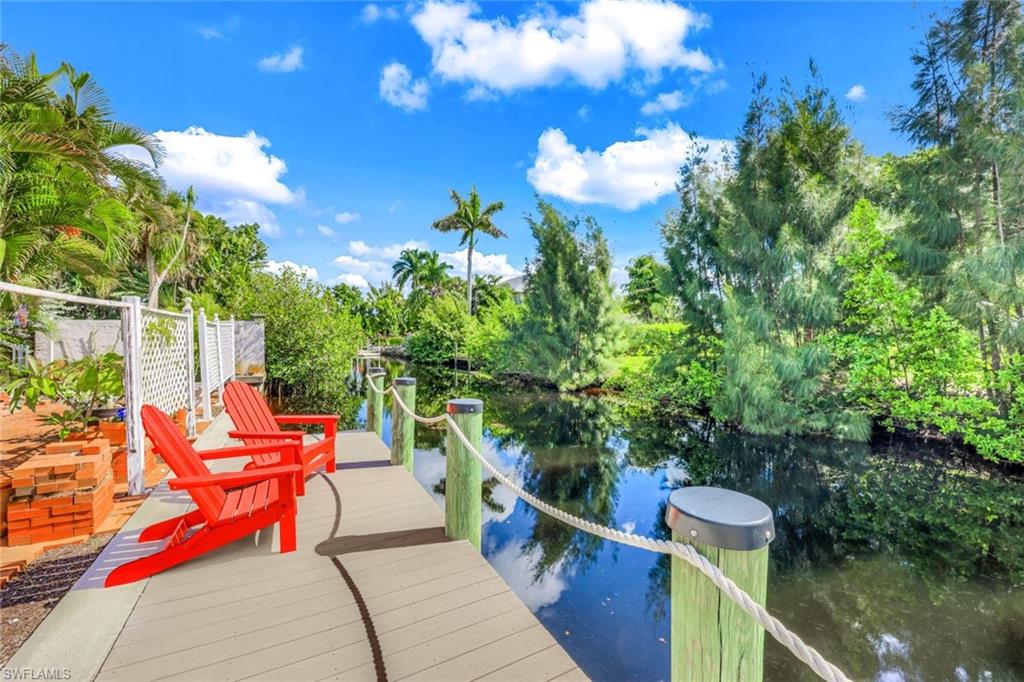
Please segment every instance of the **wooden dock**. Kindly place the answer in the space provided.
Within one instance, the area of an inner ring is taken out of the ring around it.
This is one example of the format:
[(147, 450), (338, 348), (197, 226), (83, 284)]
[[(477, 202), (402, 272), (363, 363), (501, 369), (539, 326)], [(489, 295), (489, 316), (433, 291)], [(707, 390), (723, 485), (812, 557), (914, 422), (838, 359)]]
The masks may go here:
[[(128, 680), (182, 679), (233, 680), (252, 678), (272, 680), (573, 680), (587, 678), (484, 558), (468, 542), (445, 540), (443, 511), (403, 467), (389, 465), (389, 451), (374, 433), (350, 432), (338, 436), (338, 472), (312, 476), (299, 506), (297, 552), (279, 555), (273, 532), (249, 538), (154, 577), (143, 585), (136, 600), (120, 598), (128, 612), (89, 620), (69, 610), (67, 624), (45, 622), (10, 663), (9, 667), (65, 666), (84, 675), (73, 679)], [(73, 638), (78, 624), (114, 628), (94, 668), (60, 660), (60, 638)], [(204, 436), (206, 448), (225, 446), (226, 425)], [(104, 594), (123, 589), (96, 590), (94, 575), (90, 599), (101, 605)], [(117, 558), (100, 556), (98, 571)], [(130, 554), (114, 541), (112, 554)], [(47, 619), (62, 618), (61, 603)], [(239, 464), (217, 461), (219, 470)]]

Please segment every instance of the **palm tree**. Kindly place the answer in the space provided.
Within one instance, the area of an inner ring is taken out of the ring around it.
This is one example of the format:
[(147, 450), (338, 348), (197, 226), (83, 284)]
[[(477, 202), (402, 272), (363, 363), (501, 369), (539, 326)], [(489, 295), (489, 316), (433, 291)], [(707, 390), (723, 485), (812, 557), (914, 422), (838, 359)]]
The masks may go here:
[[(113, 285), (114, 264), (122, 254), (121, 245), (132, 219), (122, 199), (134, 187), (160, 184), (150, 167), (126, 159), (111, 150), (124, 144), (144, 148), (156, 164), (163, 154), (156, 140), (141, 130), (112, 121), (109, 105), (101, 90), (87, 73), (78, 73), (67, 63), (51, 73), (40, 73), (34, 54), (24, 60), (0, 43), (0, 279), (47, 287), (73, 273), (100, 291)], [(59, 96), (54, 85), (63, 77), (67, 80), (66, 95)]]
[(449, 279), (447, 274), (452, 268), (452, 266), (441, 261), (438, 252), (434, 251), (421, 252), (422, 258), (420, 264), (419, 283), (422, 288), (429, 290), (430, 294), (435, 297), (438, 296), (445, 287), (445, 282)]
[(403, 289), (407, 283), (411, 283), (411, 289), (415, 290), (418, 285), (421, 257), (421, 251), (417, 249), (405, 249), (400, 254), (398, 258), (393, 264), (392, 268), (393, 278), (399, 289)]
[(393, 277), (400, 290), (409, 282), (413, 293), (424, 287), (431, 289), (432, 295), (437, 295), (439, 287), (443, 284), (447, 272), (452, 266), (440, 261), (440, 255), (435, 251), (428, 251), (416, 249), (407, 249), (402, 251), (392, 267)]
[(481, 208), (481, 200), (474, 185), (466, 201), (453, 189), (450, 197), (455, 206), (455, 211), (433, 223), (433, 228), (441, 232), (461, 232), (460, 245), (467, 245), (467, 305), (471, 315), (473, 308), (473, 285), (472, 264), (476, 241), (476, 233), (481, 232), (496, 238), (502, 238), (508, 236), (492, 222), (493, 216), (505, 208), (503, 202), (498, 201)]

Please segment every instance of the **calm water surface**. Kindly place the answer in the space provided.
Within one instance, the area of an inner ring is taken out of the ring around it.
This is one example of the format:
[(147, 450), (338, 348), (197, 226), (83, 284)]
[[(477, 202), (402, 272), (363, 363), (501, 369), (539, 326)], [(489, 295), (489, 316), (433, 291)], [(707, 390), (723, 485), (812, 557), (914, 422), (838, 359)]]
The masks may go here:
[[(629, 417), (616, 399), (503, 390), (474, 383), (468, 376), (391, 364), (388, 378), (402, 374), (418, 377), (418, 413), (438, 414), (449, 397), (482, 397), (485, 402), (485, 455), (533, 493), (571, 512), (636, 533), (665, 538), (665, 502), (672, 489), (689, 484), (716, 485), (741, 491), (765, 501), (775, 512), (777, 538), (772, 545), (767, 606), (777, 617), (856, 679), (895, 680), (1024, 680), (1024, 591), (1014, 587), (1024, 581), (1024, 484), (991, 478), (929, 453), (824, 440), (758, 438), (712, 428), (702, 423), (653, 424)], [(669, 678), (669, 563), (666, 557), (596, 539), (535, 512), (493, 480), (485, 485), (483, 549), (489, 561), (579, 664), (595, 680), (660, 680)], [(445, 432), (417, 427), (415, 476), (442, 506), (445, 472)], [(769, 638), (766, 647), (766, 680), (817, 679), (792, 655)], [(365, 419), (365, 408), (352, 396), (345, 402), (354, 423)], [(390, 422), (385, 420), (385, 440), (390, 441)]]

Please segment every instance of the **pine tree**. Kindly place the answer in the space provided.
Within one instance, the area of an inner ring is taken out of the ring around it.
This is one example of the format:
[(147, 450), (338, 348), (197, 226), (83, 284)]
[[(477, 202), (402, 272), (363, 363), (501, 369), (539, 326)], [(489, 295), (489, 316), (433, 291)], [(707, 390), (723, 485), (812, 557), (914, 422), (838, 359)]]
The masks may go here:
[[(612, 262), (608, 247), (600, 228), (592, 218), (568, 218), (542, 199), (538, 203), (539, 219), (528, 215), (527, 220), (537, 244), (537, 257), (527, 268), (527, 287), (524, 295), (525, 313), (512, 341), (524, 364), (531, 372), (550, 380), (561, 388), (572, 389), (593, 384), (605, 374), (607, 357), (612, 353), (618, 333), (610, 277)], [(580, 235), (581, 221), (585, 232)]]
[(624, 287), (624, 309), (646, 322), (652, 321), (664, 307), (666, 297), (662, 292), (663, 282), (665, 275), (665, 267), (659, 263), (650, 255), (642, 255), (631, 260), (626, 269), (629, 278)]
[(835, 100), (823, 86), (812, 63), (810, 83), (801, 91), (786, 83), (781, 96), (771, 99), (763, 77), (756, 82), (752, 102), (737, 143), (734, 171), (724, 179), (696, 163), (685, 169), (679, 188), (681, 207), (663, 226), (667, 257), (684, 314), (703, 331), (722, 335), (725, 376), (715, 411), (757, 433), (827, 432), (842, 436), (863, 434), (861, 421), (840, 405), (823, 381), (831, 359), (828, 350), (816, 337), (836, 319), (838, 308), (834, 259), (835, 234), (860, 190), (856, 178), (864, 160), (840, 114)]
[(920, 288), (934, 301), (939, 302), (975, 333), (990, 370), (989, 393), (1007, 409), (1013, 398), (998, 387), (1001, 370), (1013, 362), (1007, 358), (1024, 350), (1024, 289), (1020, 282), (1024, 259), (1024, 112), (1024, 22), (1020, 0), (969, 0), (932, 25), (913, 59), (918, 71), (913, 85), (918, 101), (895, 111), (896, 126), (924, 149), (894, 165), (905, 191), (893, 207), (907, 214), (907, 227), (901, 239), (902, 254), (920, 278)]

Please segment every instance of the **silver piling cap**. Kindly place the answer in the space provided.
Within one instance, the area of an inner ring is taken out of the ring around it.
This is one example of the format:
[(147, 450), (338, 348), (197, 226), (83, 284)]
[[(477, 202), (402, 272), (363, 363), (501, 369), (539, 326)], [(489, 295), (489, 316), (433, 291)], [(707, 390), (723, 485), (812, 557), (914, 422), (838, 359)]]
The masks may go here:
[(416, 377), (397, 377), (392, 380), (392, 385), (403, 386), (416, 386)]
[(483, 401), (478, 399), (461, 398), (449, 400), (447, 404), (447, 414), (478, 414), (483, 412)]
[(376, 367), (372, 367), (367, 370), (367, 375), (372, 376), (383, 375), (387, 372), (384, 368)]
[(759, 549), (774, 539), (774, 524), (771, 510), (767, 505), (753, 497), (735, 491), (714, 487), (696, 486), (678, 489), (670, 495), (666, 513), (666, 524), (683, 539), (718, 548), (743, 551)]

